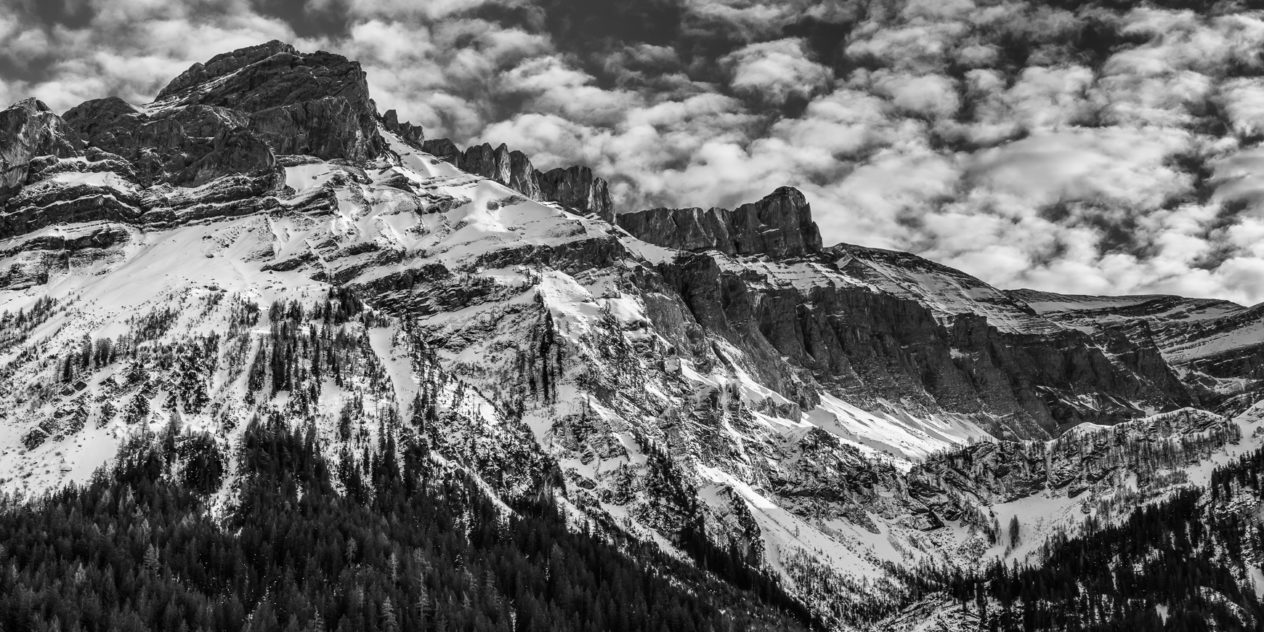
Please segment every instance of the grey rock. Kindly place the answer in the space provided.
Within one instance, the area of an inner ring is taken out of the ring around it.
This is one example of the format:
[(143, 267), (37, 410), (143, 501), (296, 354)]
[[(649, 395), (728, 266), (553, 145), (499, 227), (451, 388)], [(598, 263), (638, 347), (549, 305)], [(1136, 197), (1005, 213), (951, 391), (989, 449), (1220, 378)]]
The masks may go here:
[[(152, 117), (138, 111), (119, 99), (111, 98), (85, 102), (67, 112), (67, 123), (83, 136), (90, 145), (117, 155), (134, 163), (138, 179), (143, 185), (165, 182), (195, 186), (220, 176), (238, 173), (237, 167), (253, 171), (269, 161), (260, 157), (253, 161), (225, 160), (222, 156), (226, 149), (251, 147), (250, 151), (258, 153), (259, 139), (247, 139), (243, 132), (249, 123), (249, 117), (235, 110), (218, 106), (196, 105), (170, 109)], [(209, 157), (217, 151), (222, 157)]]
[(198, 186), (227, 174), (270, 172), (276, 167), (276, 159), (268, 145), (256, 135), (242, 127), (223, 131), (216, 135), (212, 149), (184, 171), (175, 182), (191, 186)]
[(203, 105), (229, 108), (249, 115), (249, 126), (279, 154), (307, 154), (328, 159), (337, 158), (360, 161), (379, 156), (385, 149), (385, 142), (378, 133), (376, 111), (368, 92), (366, 77), (360, 64), (328, 52), (300, 53), (290, 46), (279, 42), (268, 43), (217, 56), (205, 64), (196, 64), (172, 82), (159, 94), (156, 103), (164, 107)]
[(514, 189), (535, 200), (554, 202), (565, 208), (582, 213), (593, 213), (614, 224), (614, 208), (607, 181), (594, 175), (589, 167), (574, 166), (541, 172), (534, 168), (528, 156), (519, 151), (509, 149), (503, 144), (495, 148), (486, 143), (469, 147), (463, 153), (450, 139), (431, 139), (421, 143), (422, 150), (452, 164), (463, 171), (491, 179)]
[(490, 179), (510, 187), (533, 199), (542, 199), (539, 183), (536, 172), (527, 156), (521, 152), (509, 150), (504, 144), (494, 148), (488, 143), (471, 146), (456, 158), (455, 165), (464, 171)]
[(461, 153), (458, 147), (449, 139), (443, 138), (439, 139), (424, 140), (421, 146), (422, 150), (444, 161), (455, 165)]
[(664, 247), (690, 251), (715, 250), (732, 255), (766, 254), (775, 258), (801, 256), (820, 251), (822, 244), (819, 230), (811, 217), (810, 207), (800, 192), (792, 187), (782, 187), (757, 202), (746, 204), (732, 210), (714, 208), (707, 210), (696, 208), (675, 209), (661, 208), (621, 214), (616, 218), (620, 226), (639, 239)]
[(43, 103), (36, 99), (25, 99), (0, 112), (0, 202), (6, 199), (26, 182), (32, 160), (41, 156), (69, 157), (79, 155), (82, 143), (77, 134)]
[(420, 148), (425, 140), (424, 131), (422, 127), (408, 122), (399, 122), (397, 111), (393, 109), (387, 111), (382, 118), (383, 125), (387, 130), (397, 134), (400, 138), (409, 143)]
[(583, 166), (573, 166), (566, 168), (558, 168), (539, 174), (538, 178), (541, 195), (544, 200), (556, 202), (564, 207), (594, 213), (609, 222), (614, 223), (614, 210), (607, 182), (593, 174), (590, 168)]

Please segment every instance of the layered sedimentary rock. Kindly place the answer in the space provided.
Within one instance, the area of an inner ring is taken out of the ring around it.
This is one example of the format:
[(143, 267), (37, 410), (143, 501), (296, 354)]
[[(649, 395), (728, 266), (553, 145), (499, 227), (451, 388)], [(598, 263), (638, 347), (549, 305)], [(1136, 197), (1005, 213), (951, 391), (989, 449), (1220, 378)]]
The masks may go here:
[(468, 147), (456, 161), (456, 166), (466, 172), (479, 175), (506, 185), (533, 199), (541, 199), (540, 189), (535, 170), (527, 156), (519, 151), (510, 151), (504, 143), (495, 148), (487, 143)]
[(383, 126), (389, 131), (393, 132), (405, 141), (419, 148), (421, 147), (425, 140), (424, 131), (420, 125), (415, 125), (409, 122), (401, 122), (398, 117), (396, 110), (392, 109), (383, 114), (382, 119)]
[[(1264, 390), (1264, 305), (1247, 307), (1226, 301), (1160, 295), (1113, 297), (1065, 295), (1027, 290), (1014, 290), (1010, 295), (1027, 303), (1049, 320), (1087, 332), (1107, 351), (1141, 366), (1172, 365), (1184, 371), (1187, 382), (1202, 404), (1215, 407), (1227, 413), (1238, 412), (1255, 402)], [(1118, 341), (1147, 341), (1157, 352), (1133, 357), (1115, 352)]]
[(79, 155), (82, 144), (77, 135), (43, 103), (35, 99), (26, 99), (0, 112), (0, 202), (4, 201), (26, 182), (32, 160), (41, 156), (71, 157)]
[(590, 168), (583, 166), (572, 166), (567, 168), (558, 168), (542, 173), (537, 172), (541, 196), (546, 200), (556, 202), (565, 207), (590, 211), (609, 222), (614, 223), (614, 208), (607, 181), (594, 175)]
[(162, 90), (154, 103), (141, 111), (115, 97), (85, 102), (66, 112), (66, 123), (90, 144), (119, 155), (136, 164), (138, 177), (143, 184), (164, 182), (194, 187), (219, 176), (272, 169), (277, 154), (307, 154), (323, 158), (363, 160), (378, 156), (386, 146), (377, 130), (376, 116), (360, 64), (329, 53), (300, 54), (287, 44), (273, 42), (217, 56), (204, 64), (195, 64)]
[[(1200, 403), (1202, 382), (1252, 375), (1253, 310), (1236, 306), (1215, 316), (1147, 305), (1144, 318), (1120, 318), (1122, 311), (1061, 320), (1035, 298), (1003, 292), (974, 277), (912, 255), (847, 245), (824, 248), (804, 195), (788, 187), (732, 210), (656, 209), (614, 217), (608, 184), (581, 166), (539, 173), (524, 154), (499, 145), (460, 149), (388, 114), (374, 115), (357, 67), (339, 57), (270, 44), (222, 55), (187, 71), (146, 108), (109, 98), (85, 103), (59, 118), (28, 102), (6, 115), (0, 154), (22, 177), (0, 212), (0, 287), (12, 288), (9, 320), (0, 338), (24, 358), (0, 385), (0, 398), (31, 439), (18, 450), (35, 466), (54, 449), (74, 449), (83, 427), (60, 424), (80, 381), (45, 386), (49, 375), (83, 376), (94, 406), (127, 400), (143, 387), (107, 378), (124, 364), (78, 365), (83, 333), (167, 344), (171, 353), (139, 353), (177, 370), (189, 335), (229, 332), (204, 381), (220, 392), (215, 413), (184, 416), (191, 426), (219, 433), (228, 413), (245, 420), (269, 410), (324, 426), (321, 442), (405, 425), (461, 435), (439, 454), (488, 475), (489, 489), (557, 491), (577, 513), (636, 537), (678, 545), (704, 538), (718, 550), (743, 550), (754, 567), (780, 569), (798, 596), (813, 603), (840, 604), (892, 578), (889, 564), (918, 564), (952, 554), (993, 504), (1038, 493), (1078, 494), (1129, 473), (1156, 490), (1169, 475), (1133, 471), (1155, 464), (1182, 468), (1233, 442), (1236, 425), (1222, 418), (1150, 413)], [(354, 336), (333, 344), (359, 358), (321, 376), (305, 370), (319, 353), (289, 364), (262, 317), (273, 320), (273, 333), (345, 318)], [(428, 418), (427, 410), (443, 392), (496, 422), (483, 431), (463, 417)], [(327, 399), (331, 391), (357, 398), (344, 412), (381, 411), (383, 424), (343, 427), (344, 408)], [(1046, 442), (1079, 421), (1112, 424), (1145, 417), (1132, 429), (1101, 428)], [(470, 173), (435, 164), (435, 155)]]
[(854, 401), (900, 400), (927, 413), (945, 411), (977, 417), (995, 435), (1019, 438), (1049, 436), (1080, 422), (1112, 423), (1144, 414), (1139, 402), (1162, 410), (1192, 403), (1188, 390), (1159, 356), (1152, 341), (1122, 337), (1105, 351), (1081, 331), (1060, 327), (980, 280), (911, 255), (842, 245), (823, 250), (808, 206), (799, 192), (783, 187), (760, 201), (734, 210), (656, 209), (619, 215), (619, 224), (637, 238), (682, 252), (657, 268), (699, 324), (757, 360), (751, 370), (762, 381), (808, 409), (817, 403), (814, 389), (803, 389), (793, 366), (805, 370), (832, 392), (843, 393)]
[(528, 156), (503, 144), (495, 148), (489, 144), (473, 145), (462, 152), (450, 139), (431, 139), (421, 143), (422, 150), (452, 164), (461, 170), (493, 180), (510, 187), (533, 199), (554, 202), (566, 208), (596, 215), (613, 223), (615, 212), (607, 181), (593, 174), (589, 167), (575, 166), (542, 172), (534, 168)]
[[(86, 102), (69, 110), (65, 116), (67, 124), (82, 136), (89, 145), (116, 154), (134, 164), (138, 179), (144, 185), (162, 182), (194, 186), (219, 176), (238, 172), (268, 168), (272, 161), (271, 150), (248, 130), (249, 118), (246, 114), (226, 107), (199, 105), (166, 109), (152, 115), (137, 109), (114, 97)], [(211, 170), (212, 165), (224, 166), (223, 170)], [(253, 157), (248, 161), (243, 159), (246, 154)]]
[(217, 56), (205, 64), (196, 64), (172, 81), (157, 97), (155, 105), (160, 108), (199, 105), (226, 107), (249, 115), (249, 127), (279, 154), (306, 154), (324, 158), (363, 160), (380, 155), (386, 145), (377, 130), (377, 115), (369, 95), (365, 74), (358, 63), (329, 52), (300, 53), (287, 44), (271, 42)]
[(666, 247), (689, 251), (714, 250), (731, 255), (766, 254), (775, 257), (800, 256), (820, 251), (822, 244), (819, 230), (811, 217), (810, 207), (801, 193), (794, 188), (782, 187), (757, 202), (745, 204), (732, 210), (715, 208), (707, 210), (696, 208), (675, 209), (661, 208), (622, 214), (616, 218), (619, 225), (633, 235), (645, 241)]
[(1150, 485), (1163, 486), (1162, 474), (1202, 460), (1210, 451), (1242, 439), (1240, 428), (1228, 419), (1210, 412), (1193, 409), (1182, 409), (1110, 427), (1089, 428), (1069, 433), (1051, 442), (1016, 443), (1012, 442), (982, 443), (935, 456), (914, 467), (909, 476), (910, 494), (949, 519), (955, 519), (952, 498), (974, 497), (987, 503), (1012, 501), (1044, 492), (1073, 498), (1117, 475), (1135, 474), (1140, 490)]

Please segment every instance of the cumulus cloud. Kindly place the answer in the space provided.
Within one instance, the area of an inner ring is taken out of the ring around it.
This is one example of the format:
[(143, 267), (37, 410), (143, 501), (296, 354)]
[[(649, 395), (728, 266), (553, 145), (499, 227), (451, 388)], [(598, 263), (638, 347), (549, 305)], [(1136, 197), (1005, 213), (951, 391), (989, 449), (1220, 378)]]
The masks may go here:
[(1044, 133), (978, 153), (970, 168), (972, 179), (981, 187), (1022, 198), (1024, 204), (1037, 207), (1067, 200), (1100, 200), (1116, 207), (1123, 206), (1152, 209), (1191, 186), (1188, 176), (1164, 164), (1168, 156), (1186, 146), (1189, 140), (1186, 134), (1121, 128), (1078, 129), (1057, 133)]
[(730, 86), (737, 92), (774, 105), (784, 104), (791, 97), (807, 97), (829, 85), (832, 77), (831, 71), (823, 65), (810, 59), (805, 51), (802, 40), (788, 38), (747, 45), (721, 59), (721, 63), (729, 67), (732, 74)]
[(889, 98), (902, 111), (935, 119), (949, 117), (955, 114), (960, 106), (957, 88), (955, 82), (946, 76), (935, 74), (918, 76), (878, 71), (869, 79), (874, 91)]

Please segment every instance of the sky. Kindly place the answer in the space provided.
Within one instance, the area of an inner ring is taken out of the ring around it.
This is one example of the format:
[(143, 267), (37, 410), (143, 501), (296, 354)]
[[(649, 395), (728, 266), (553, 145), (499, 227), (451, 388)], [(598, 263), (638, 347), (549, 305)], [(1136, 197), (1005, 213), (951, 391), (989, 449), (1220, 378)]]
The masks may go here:
[(1264, 300), (1264, 15), (1230, 2), (1202, 3), (1198, 13), (1182, 8), (1189, 0), (1136, 3), (1066, 0), (636, 0), (5, 0), (0, 15), (0, 103), (36, 96), (59, 113), (87, 99), (111, 95), (142, 105), (191, 63), (237, 48), (279, 38), (303, 50), (330, 50), (362, 62), (377, 106), (462, 145), (486, 141), (523, 150), (540, 169), (584, 163), (611, 181), (618, 210), (665, 206), (735, 206), (790, 184), (804, 191), (827, 243), (845, 242), (914, 252), (969, 272), (999, 287), (1091, 294), (1175, 293), (1255, 304)]

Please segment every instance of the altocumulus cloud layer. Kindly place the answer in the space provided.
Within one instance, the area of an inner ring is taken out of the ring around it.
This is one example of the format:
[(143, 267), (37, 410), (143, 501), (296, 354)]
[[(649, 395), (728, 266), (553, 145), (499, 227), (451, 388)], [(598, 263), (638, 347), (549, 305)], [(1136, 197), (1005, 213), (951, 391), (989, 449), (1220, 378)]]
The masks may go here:
[(0, 6), (0, 101), (38, 96), (60, 112), (86, 99), (112, 94), (141, 105), (188, 65), (222, 51), (271, 39), (338, 52), (363, 62), (380, 109), (395, 108), (434, 137), (509, 144), (530, 154), (538, 166), (587, 163), (614, 182), (621, 209), (658, 205), (728, 205), (755, 198), (784, 183), (801, 187), (813, 204), (827, 240), (911, 250), (968, 271), (1000, 286), (1088, 293), (1170, 292), (1256, 303), (1264, 297), (1264, 17), (1249, 2), (1212, 4), (1161, 0), (1139, 8), (1111, 1), (925, 0), (824, 1), (812, 0), (378, 0), (352, 3), (341, 0), (12, 0)]

